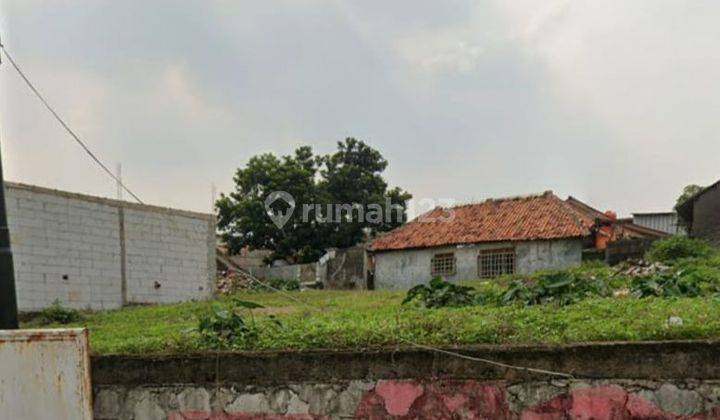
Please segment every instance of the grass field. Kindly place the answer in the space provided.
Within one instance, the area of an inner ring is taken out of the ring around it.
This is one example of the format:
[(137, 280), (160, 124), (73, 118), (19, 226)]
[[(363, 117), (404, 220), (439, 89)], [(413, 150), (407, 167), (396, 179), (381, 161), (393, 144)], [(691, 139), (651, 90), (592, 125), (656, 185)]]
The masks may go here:
[[(265, 293), (246, 291), (212, 301), (129, 307), (119, 310), (83, 314), (82, 320), (67, 325), (88, 327), (90, 334), (91, 350), (96, 353), (172, 353), (195, 352), (219, 348), (239, 350), (360, 349), (401, 346), (408, 341), (421, 344), (443, 346), (487, 344), (551, 344), (624, 340), (720, 339), (720, 253), (700, 241), (677, 237), (654, 243), (649, 258), (669, 264), (638, 276), (595, 262), (567, 270), (481, 281), (466, 282), (475, 297), (467, 306), (429, 309), (413, 304), (402, 305), (405, 291), (301, 291)], [(243, 318), (212, 310), (213, 306), (229, 307), (237, 299), (263, 305), (258, 309), (233, 308)], [(215, 313), (211, 334), (198, 332), (199, 320)], [(25, 328), (60, 326), (38, 317), (23, 324)], [(77, 314), (56, 308), (60, 313), (46, 319), (70, 319)], [(229, 331), (233, 339), (224, 341), (215, 340)], [(446, 290), (435, 290), (433, 296), (448, 297)], [(441, 282), (442, 287), (454, 287)], [(237, 331), (243, 331), (239, 340)]]
[[(588, 299), (568, 306), (540, 305), (530, 307), (482, 305), (459, 308), (424, 309), (400, 304), (404, 292), (371, 291), (306, 291), (278, 293), (240, 293), (236, 297), (262, 304), (266, 308), (253, 310), (253, 315), (259, 331), (257, 340), (240, 348), (249, 350), (320, 349), (360, 349), (401, 345), (400, 337), (420, 343), (447, 346), (481, 344), (552, 343), (587, 342), (591, 341), (720, 338), (720, 301), (716, 298), (639, 299), (629, 298), (610, 298)], [(119, 310), (85, 314), (83, 321), (69, 325), (89, 327), (92, 352), (97, 353), (170, 353), (202, 351), (208, 349), (194, 329), (198, 324), (198, 316), (210, 310), (211, 302), (190, 302), (180, 304), (132, 307)], [(288, 296), (303, 300), (318, 311), (290, 300)], [(682, 324), (667, 322), (671, 316), (682, 318)], [(271, 314), (280, 321), (280, 326), (268, 321)], [(29, 321), (24, 327), (38, 326), (38, 321)]]

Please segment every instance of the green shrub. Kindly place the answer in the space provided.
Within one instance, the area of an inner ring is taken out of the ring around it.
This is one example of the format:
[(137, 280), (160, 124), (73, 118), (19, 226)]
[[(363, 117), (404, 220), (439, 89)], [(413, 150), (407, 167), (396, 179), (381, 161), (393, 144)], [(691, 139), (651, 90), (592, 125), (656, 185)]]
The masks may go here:
[(273, 278), (268, 280), (262, 280), (263, 285), (256, 282), (250, 283), (249, 288), (254, 291), (263, 292), (271, 292), (279, 290), (284, 291), (293, 291), (300, 290), (300, 282), (297, 280), (287, 280), (279, 278)]
[(55, 323), (64, 324), (68, 324), (81, 321), (83, 318), (80, 312), (74, 309), (66, 308), (60, 304), (59, 300), (55, 300), (52, 305), (42, 310), (39, 315), (40, 322), (43, 324), (51, 324)]
[(666, 298), (677, 297), (696, 297), (701, 295), (702, 291), (698, 282), (690, 277), (685, 278), (672, 274), (659, 274), (652, 276), (634, 278), (631, 283), (630, 289), (633, 296), (640, 298), (653, 297), (662, 297)]
[(586, 275), (578, 272), (564, 270), (562, 271), (547, 271), (538, 273), (529, 279), (513, 281), (499, 300), (501, 304), (505, 305), (518, 302), (530, 305), (556, 303), (562, 306), (574, 303), (582, 298), (608, 296), (611, 292), (604, 279)]
[(413, 301), (419, 301), (421, 305), (427, 308), (458, 307), (471, 305), (476, 303), (477, 296), (474, 288), (466, 286), (457, 285), (443, 280), (439, 277), (435, 277), (426, 285), (422, 284), (414, 287), (409, 290), (402, 304), (406, 304)]
[(646, 256), (649, 260), (654, 261), (672, 264), (682, 259), (689, 258), (710, 258), (717, 253), (707, 242), (699, 239), (695, 239), (679, 236), (675, 236), (665, 239), (655, 241), (652, 245)]
[(198, 330), (202, 342), (210, 348), (217, 349), (227, 349), (240, 348), (246, 345), (254, 343), (258, 337), (258, 328), (250, 311), (249, 313), (252, 321), (248, 322), (238, 311), (243, 308), (249, 311), (256, 308), (261, 308), (264, 306), (251, 302), (234, 299), (229, 307), (216, 303), (211, 306), (210, 310), (199, 318)]
[(294, 291), (300, 289), (300, 283), (298, 280), (272, 279), (269, 281), (269, 285), (276, 289), (287, 291)]
[(710, 258), (685, 258), (676, 260), (671, 268), (652, 275), (636, 277), (632, 279), (630, 286), (631, 292), (636, 296), (642, 298), (651, 296), (668, 297), (683, 297), (712, 296), (720, 294), (720, 257)]

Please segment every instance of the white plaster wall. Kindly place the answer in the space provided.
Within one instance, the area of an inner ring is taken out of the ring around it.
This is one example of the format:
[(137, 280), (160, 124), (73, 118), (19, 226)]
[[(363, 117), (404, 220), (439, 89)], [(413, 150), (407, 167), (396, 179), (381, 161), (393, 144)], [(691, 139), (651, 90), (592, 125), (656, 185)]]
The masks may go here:
[(522, 274), (528, 274), (541, 269), (560, 269), (580, 265), (582, 261), (582, 243), (580, 239), (570, 240), (539, 241), (525, 242), (516, 244), (516, 263), (517, 273)]
[[(210, 215), (154, 207), (6, 182), (6, 202), (16, 277), (16, 285), (19, 311), (35, 311), (47, 307), (57, 300), (64, 306), (82, 309), (105, 309), (121, 307), (124, 303), (161, 303), (206, 298), (212, 295), (215, 275), (215, 231), (214, 218)], [(123, 248), (125, 253), (125, 301), (123, 295)], [(124, 219), (124, 249), (120, 227)]]
[(477, 258), (480, 250), (515, 247), (516, 253), (516, 274), (526, 274), (540, 269), (561, 268), (580, 265), (582, 255), (582, 244), (580, 239), (568, 239), (566, 240), (521, 242), (515, 243), (497, 243), (442, 247), (412, 250), (404, 250), (375, 253), (375, 284), (377, 289), (406, 289), (427, 282), (432, 278), (431, 271), (431, 259), (436, 254), (448, 252), (454, 252), (456, 259), (456, 275), (448, 276), (444, 279), (453, 282), (478, 278), (478, 263)]

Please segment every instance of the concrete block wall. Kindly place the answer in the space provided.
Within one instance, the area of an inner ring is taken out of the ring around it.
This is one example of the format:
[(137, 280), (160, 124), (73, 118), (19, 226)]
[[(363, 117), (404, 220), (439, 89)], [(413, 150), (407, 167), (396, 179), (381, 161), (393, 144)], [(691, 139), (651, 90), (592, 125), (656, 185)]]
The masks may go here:
[[(212, 291), (215, 278), (214, 267), (215, 256), (214, 251), (214, 221), (168, 213), (150, 212), (138, 209), (124, 209), (125, 247), (126, 257), (127, 297), (128, 303), (164, 303), (200, 299), (208, 296), (208, 291)], [(208, 272), (208, 267), (213, 267), (212, 275)]]
[(25, 311), (39, 310), (58, 300), (69, 307), (101, 309), (116, 308), (120, 306), (121, 263), (120, 238), (117, 208), (90, 201), (75, 200), (65, 196), (9, 186), (6, 189), (6, 202), (16, 278), (16, 285), (19, 309)]
[(403, 250), (375, 253), (375, 286), (379, 289), (407, 289), (419, 284), (425, 283), (432, 279), (431, 270), (431, 260), (435, 254), (451, 252), (455, 254), (456, 262), (456, 271), (454, 275), (444, 277), (448, 281), (457, 281), (474, 279), (478, 278), (478, 253), (484, 249), (498, 249), (514, 247), (516, 254), (516, 273), (521, 274), (527, 274), (542, 269), (557, 269), (580, 265), (582, 257), (582, 243), (580, 239), (565, 239), (567, 240), (492, 243), (442, 247), (412, 250)]
[(15, 269), (18, 306), (21, 311), (35, 311), (45, 308), (57, 300), (64, 306), (82, 309), (116, 309), (127, 303), (161, 303), (208, 297), (212, 294), (215, 271), (214, 247), (215, 243), (214, 216), (136, 204), (15, 183), (6, 183), (6, 202)]

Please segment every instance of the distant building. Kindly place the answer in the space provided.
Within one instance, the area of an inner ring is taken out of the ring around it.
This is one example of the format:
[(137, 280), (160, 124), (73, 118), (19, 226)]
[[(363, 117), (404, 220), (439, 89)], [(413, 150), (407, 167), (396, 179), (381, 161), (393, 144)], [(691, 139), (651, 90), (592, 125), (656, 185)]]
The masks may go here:
[(693, 237), (704, 239), (717, 246), (720, 246), (720, 180), (700, 192), (689, 199), (682, 205), (678, 209), (678, 214), (689, 224), (689, 234)]
[(583, 251), (603, 249), (610, 243), (622, 239), (639, 239), (664, 237), (665, 233), (618, 220), (613, 212), (604, 213), (572, 197), (563, 200), (549, 191), (537, 195), (487, 200), (483, 202), (447, 208), (437, 208), (376, 239), (369, 248), (374, 269), (373, 281), (376, 288), (408, 288), (439, 276), (449, 281), (494, 277), (505, 274), (526, 274), (540, 269), (563, 268), (579, 265), (583, 257)]
[(685, 235), (686, 231), (682, 226), (678, 224), (678, 217), (676, 212), (643, 212), (641, 213), (633, 213), (632, 222), (637, 225), (660, 231), (673, 235)]

